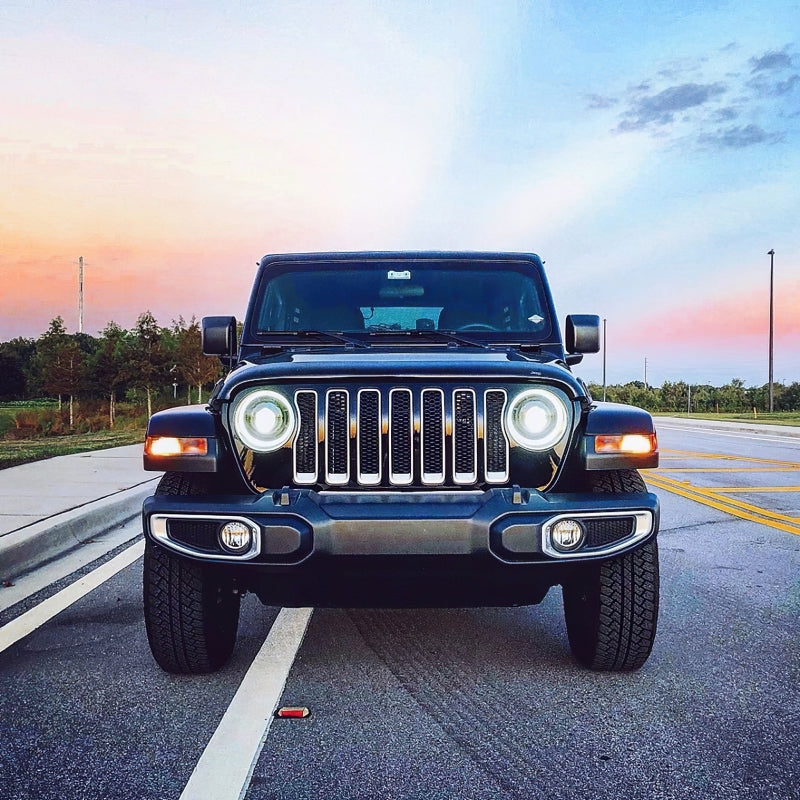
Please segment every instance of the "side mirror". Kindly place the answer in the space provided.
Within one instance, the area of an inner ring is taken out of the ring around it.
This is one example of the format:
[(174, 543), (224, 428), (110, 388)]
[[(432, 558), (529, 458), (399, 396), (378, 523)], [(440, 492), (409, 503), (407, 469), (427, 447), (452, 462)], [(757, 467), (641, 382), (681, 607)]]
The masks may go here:
[(202, 347), (204, 355), (218, 355), (229, 367), (233, 366), (237, 343), (237, 323), (235, 317), (220, 316), (204, 317), (202, 321)]
[(568, 354), (585, 353), (597, 353), (600, 349), (600, 320), (598, 315), (570, 315), (566, 317), (565, 340), (565, 348)]

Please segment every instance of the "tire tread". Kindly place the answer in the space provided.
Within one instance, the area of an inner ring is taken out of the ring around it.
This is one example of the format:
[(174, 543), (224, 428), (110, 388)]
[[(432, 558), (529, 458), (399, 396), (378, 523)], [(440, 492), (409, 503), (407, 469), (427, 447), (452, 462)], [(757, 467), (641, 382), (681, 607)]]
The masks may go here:
[[(146, 538), (144, 559), (143, 592), (145, 624), (149, 643), (155, 660), (167, 673), (196, 674), (212, 672), (227, 662), (234, 648), (238, 623), (240, 600), (232, 586), (220, 580), (210, 567), (172, 554)], [(190, 475), (179, 473), (166, 473), (159, 484), (156, 494), (195, 495), (204, 494), (204, 487)]]
[[(655, 638), (659, 606), (659, 573), (657, 540), (652, 538), (635, 550), (587, 569), (583, 576), (585, 580), (571, 582), (563, 586), (565, 616), (570, 644), (574, 654), (580, 663), (595, 671), (627, 671), (639, 669), (649, 657)], [(645, 483), (635, 470), (618, 470), (600, 473), (592, 477), (592, 490), (604, 493), (639, 492), (646, 491)]]

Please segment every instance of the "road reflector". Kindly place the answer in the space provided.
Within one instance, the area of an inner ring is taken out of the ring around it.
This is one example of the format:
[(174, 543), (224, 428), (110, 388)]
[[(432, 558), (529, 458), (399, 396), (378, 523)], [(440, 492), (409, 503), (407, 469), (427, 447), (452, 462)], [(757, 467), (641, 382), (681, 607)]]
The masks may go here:
[(280, 718), (307, 718), (310, 714), (310, 710), (306, 707), (282, 707), (276, 711), (275, 717)]

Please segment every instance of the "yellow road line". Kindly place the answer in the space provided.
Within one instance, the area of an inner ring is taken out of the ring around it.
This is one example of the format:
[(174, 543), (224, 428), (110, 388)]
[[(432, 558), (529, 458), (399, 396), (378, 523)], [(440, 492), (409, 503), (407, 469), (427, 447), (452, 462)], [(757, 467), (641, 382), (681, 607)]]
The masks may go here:
[(787, 521), (793, 524), (793, 518), (787, 516), (773, 511), (738, 500), (722, 496), (717, 496), (716, 489), (695, 486), (684, 482), (675, 481), (669, 478), (662, 478), (665, 484), (672, 484), (677, 486), (686, 491), (694, 492), (698, 494), (715, 500), (720, 503), (781, 521)]
[(647, 481), (657, 487), (740, 518), (766, 525), (773, 528), (800, 535), (800, 522), (790, 517), (724, 497), (716, 497), (712, 491), (696, 487), (667, 478), (659, 474), (647, 474)]
[(772, 459), (765, 459), (761, 458), (702, 452), (671, 450), (660, 450), (660, 454), (665, 460), (690, 459), (728, 460), (755, 463), (760, 463), (769, 464), (775, 466), (784, 466), (792, 469), (796, 469), (800, 467), (799, 463)]
[(780, 467), (704, 467), (700, 468), (680, 467), (673, 467), (660, 469), (659, 472), (688, 472), (692, 473), (731, 472), (741, 473), (742, 472), (785, 472), (800, 471), (800, 464), (795, 464), (790, 467), (786, 466)]
[(719, 493), (773, 493), (788, 492), (786, 493), (800, 492), (800, 486), (789, 486), (781, 487), (717, 487), (712, 491)]

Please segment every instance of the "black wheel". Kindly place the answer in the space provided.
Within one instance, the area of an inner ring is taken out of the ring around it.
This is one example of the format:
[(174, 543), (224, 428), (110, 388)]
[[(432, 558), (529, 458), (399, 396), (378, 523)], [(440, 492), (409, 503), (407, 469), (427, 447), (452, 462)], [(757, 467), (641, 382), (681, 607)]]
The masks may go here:
[[(597, 671), (627, 671), (639, 669), (648, 658), (655, 638), (659, 604), (659, 575), (657, 542), (654, 538), (632, 552), (594, 565), (587, 565), (574, 580), (563, 585), (564, 611), (570, 646), (575, 657), (582, 665)], [(644, 482), (634, 469), (598, 473), (590, 478), (593, 491), (611, 493), (647, 491)]]
[[(239, 617), (240, 597), (234, 590), (233, 584), (212, 567), (175, 555), (146, 538), (145, 544), (143, 586), (144, 613), (147, 636), (153, 656), (161, 668), (170, 673), (207, 673), (217, 670), (229, 660), (235, 644)], [(191, 475), (167, 472), (159, 484), (156, 494), (193, 495), (206, 493), (204, 483)]]

